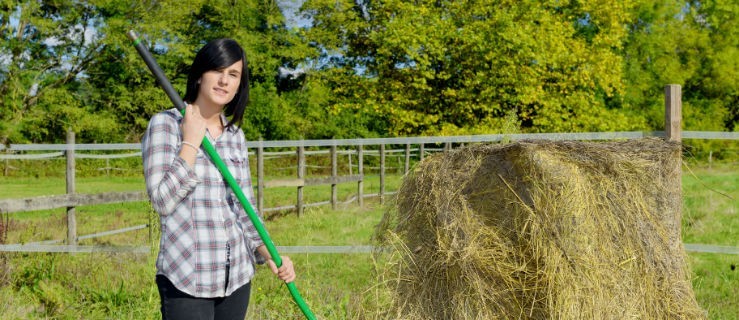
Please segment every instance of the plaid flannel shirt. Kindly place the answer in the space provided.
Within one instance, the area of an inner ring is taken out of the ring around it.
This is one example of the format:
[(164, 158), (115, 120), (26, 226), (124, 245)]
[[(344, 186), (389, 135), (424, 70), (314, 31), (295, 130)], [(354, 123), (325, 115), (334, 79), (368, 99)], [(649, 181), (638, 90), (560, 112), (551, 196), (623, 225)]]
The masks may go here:
[[(245, 211), (223, 178), (215, 165), (202, 150), (198, 151), (193, 169), (179, 155), (182, 138), (180, 127), (182, 116), (176, 109), (171, 109), (152, 116), (142, 142), (142, 153), (147, 191), (154, 209), (159, 213), (161, 228), (160, 247), (156, 263), (157, 273), (165, 276), (180, 290), (193, 296), (207, 298), (227, 296), (250, 281), (255, 272), (254, 263), (264, 263), (264, 258), (255, 251), (263, 243)], [(256, 208), (251, 180), (244, 135), (242, 129), (231, 126), (214, 140), (206, 134), (253, 206)], [(226, 287), (226, 268), (227, 260), (229, 267), (228, 287)], [(226, 124), (226, 118), (222, 115), (222, 121)]]

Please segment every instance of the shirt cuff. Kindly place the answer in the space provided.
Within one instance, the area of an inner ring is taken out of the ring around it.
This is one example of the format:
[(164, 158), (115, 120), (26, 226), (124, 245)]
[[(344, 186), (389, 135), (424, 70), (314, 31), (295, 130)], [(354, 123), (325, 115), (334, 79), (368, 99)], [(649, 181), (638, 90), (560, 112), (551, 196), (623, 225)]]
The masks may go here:
[[(254, 255), (255, 257), (255, 263), (259, 265), (265, 264), (267, 259), (264, 257), (255, 249)], [(261, 239), (254, 241), (254, 248), (258, 248), (264, 244), (261, 240)]]
[(176, 175), (174, 176), (180, 177), (180, 182), (183, 187), (182, 189), (178, 190), (178, 194), (181, 192), (185, 192), (185, 195), (195, 188), (200, 181), (197, 176), (193, 168), (190, 167), (185, 160), (178, 156), (177, 156), (174, 163), (176, 170)]

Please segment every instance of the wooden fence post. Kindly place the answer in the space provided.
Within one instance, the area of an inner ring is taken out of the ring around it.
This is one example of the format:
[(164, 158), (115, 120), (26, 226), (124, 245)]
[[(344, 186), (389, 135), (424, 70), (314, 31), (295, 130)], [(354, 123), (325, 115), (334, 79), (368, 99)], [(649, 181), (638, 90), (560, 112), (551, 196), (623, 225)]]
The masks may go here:
[[(675, 160), (666, 162), (672, 168), (665, 168), (666, 181), (667, 191), (665, 209), (667, 215), (672, 214), (672, 219), (673, 230), (672, 235), (669, 240), (672, 248), (676, 250), (682, 246), (681, 236), (682, 202), (682, 186), (681, 181), (682, 159), (682, 148), (674, 154)], [(682, 101), (681, 100), (681, 86), (676, 84), (670, 84), (665, 87), (665, 135), (667, 141), (681, 142), (682, 137), (681, 126)], [(681, 268), (675, 267), (676, 272), (681, 272)]]
[[(297, 150), (298, 164), (297, 173), (298, 179), (304, 179), (305, 175), (305, 157), (304, 146), (300, 145)], [(302, 215), (304, 210), (303, 205), (303, 192), (304, 186), (297, 186), (297, 212), (298, 216)]]
[(400, 157), (395, 157), (396, 161), (397, 159), (397, 165), (393, 168), (395, 168), (395, 172), (396, 174), (402, 172), (400, 171), (404, 169), (403, 159), (402, 161)]
[(424, 145), (422, 142), (419, 146), (419, 161), (422, 161), (424, 158), (424, 153), (425, 153), (424, 149)]
[(257, 201), (258, 211), (263, 214), (264, 206), (264, 187), (265, 183), (264, 178), (264, 159), (263, 140), (261, 136), (258, 142), (258, 146), (256, 151), (257, 159)]
[[(66, 137), (66, 192), (71, 195), (75, 193), (75, 133), (70, 129), (68, 129)], [(76, 216), (76, 211), (74, 206), (67, 207), (67, 245), (77, 245)]]
[(409, 143), (405, 145), (405, 157), (404, 170), (404, 174), (407, 174), (409, 170), (410, 164), (410, 145)]
[[(5, 159), (4, 176), (8, 176), (9, 172), (9, 158), (7, 158)], [(8, 150), (6, 150), (6, 153), (8, 154), (11, 152)]]
[(682, 107), (681, 94), (681, 86), (676, 84), (670, 84), (665, 87), (665, 133), (667, 141), (676, 141), (680, 142), (682, 137), (681, 130), (681, 111)]
[(347, 153), (348, 159), (348, 169), (350, 177), (352, 174), (353, 176), (352, 160), (352, 156), (351, 152), (349, 152)]
[(380, 144), (380, 192), (379, 190), (380, 196), (380, 204), (384, 204), (385, 182), (385, 144)]
[(358, 174), (360, 177), (359, 182), (358, 180), (357, 185), (358, 191), (357, 189), (358, 197), (358, 203), (361, 209), (363, 206), (363, 179), (364, 175), (363, 166), (363, 145), (359, 144), (358, 147), (357, 153), (358, 157)]
[(338, 175), (337, 160), (337, 148), (335, 144), (333, 144), (330, 149), (331, 161), (331, 173), (333, 180), (331, 184), (331, 202), (332, 210), (336, 210), (337, 202), (337, 186), (336, 179)]

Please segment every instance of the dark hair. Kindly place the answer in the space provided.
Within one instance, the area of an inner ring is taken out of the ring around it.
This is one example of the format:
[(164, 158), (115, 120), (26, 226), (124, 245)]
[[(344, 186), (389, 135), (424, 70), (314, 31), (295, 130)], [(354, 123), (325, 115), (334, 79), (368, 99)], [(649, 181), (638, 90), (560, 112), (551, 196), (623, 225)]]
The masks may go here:
[(232, 101), (226, 104), (224, 108), (224, 112), (226, 116), (233, 116), (226, 127), (230, 127), (234, 124), (240, 126), (246, 106), (249, 100), (249, 80), (247, 62), (244, 51), (236, 41), (231, 39), (217, 39), (209, 42), (198, 51), (192, 63), (188, 76), (186, 93), (183, 99), (188, 102), (194, 102), (197, 98), (200, 86), (198, 82), (203, 73), (214, 70), (219, 70), (227, 67), (239, 61), (243, 61), (243, 69), (241, 75), (241, 79), (238, 90)]

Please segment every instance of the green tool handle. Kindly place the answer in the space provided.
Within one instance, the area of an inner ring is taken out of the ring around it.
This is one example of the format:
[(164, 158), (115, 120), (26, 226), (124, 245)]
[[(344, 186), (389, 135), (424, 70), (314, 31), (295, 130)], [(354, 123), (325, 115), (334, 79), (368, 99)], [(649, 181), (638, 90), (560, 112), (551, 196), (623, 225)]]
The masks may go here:
[[(244, 194), (243, 191), (213, 146), (208, 139), (204, 137), (202, 141), (201, 145), (206, 154), (210, 157), (244, 208), (248, 216), (258, 233), (277, 267), (281, 267), (283, 262), (273, 242), (251, 204)], [(132, 40), (135, 47), (163, 89), (175, 106), (184, 116), (185, 108), (185, 103), (179, 96), (156, 62), (151, 54), (148, 50), (142, 43), (134, 31), (129, 31), (128, 36)], [(294, 300), (308, 320), (315, 320), (315, 316), (299, 294), (294, 282), (285, 283)]]
[[(244, 208), (276, 265), (279, 267), (282, 265), (282, 260), (276, 249), (274, 244), (267, 231), (249, 201), (244, 194), (241, 188), (228, 169), (226, 165), (220, 157), (213, 146), (207, 138), (204, 138), (201, 145), (219, 170), (228, 184), (232, 189), (240, 202)], [(300, 295), (296, 287), (294, 281), (286, 284), (293, 298), (307, 319), (315, 320), (315, 317)]]

